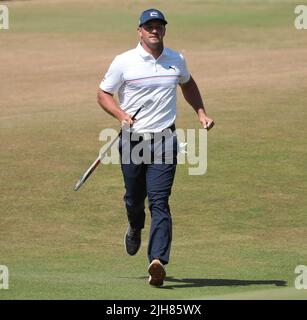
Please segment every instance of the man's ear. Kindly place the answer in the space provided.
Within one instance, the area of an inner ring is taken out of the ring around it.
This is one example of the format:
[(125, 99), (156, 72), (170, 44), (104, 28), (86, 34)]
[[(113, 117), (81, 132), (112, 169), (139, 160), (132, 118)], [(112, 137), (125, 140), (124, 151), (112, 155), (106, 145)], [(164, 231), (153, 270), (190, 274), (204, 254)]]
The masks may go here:
[(137, 30), (139, 36), (141, 37), (141, 27), (138, 27)]

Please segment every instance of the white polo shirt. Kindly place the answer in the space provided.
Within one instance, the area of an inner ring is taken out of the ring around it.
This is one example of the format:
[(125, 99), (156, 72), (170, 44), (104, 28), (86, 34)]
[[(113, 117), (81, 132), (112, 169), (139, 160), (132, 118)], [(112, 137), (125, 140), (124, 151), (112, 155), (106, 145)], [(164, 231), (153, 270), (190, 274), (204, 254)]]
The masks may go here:
[(148, 100), (154, 101), (145, 109), (142, 109), (138, 115), (137, 120), (133, 126), (133, 131), (138, 132), (159, 132), (173, 124), (176, 118), (176, 87), (178, 83), (186, 83), (190, 78), (190, 74), (187, 68), (184, 57), (179, 53), (167, 48), (164, 49), (160, 57), (156, 59), (142, 48), (140, 42), (136, 48), (125, 52), (115, 57), (100, 85), (102, 90), (112, 94), (118, 94), (120, 106), (124, 111), (130, 114), (134, 114), (138, 108)]

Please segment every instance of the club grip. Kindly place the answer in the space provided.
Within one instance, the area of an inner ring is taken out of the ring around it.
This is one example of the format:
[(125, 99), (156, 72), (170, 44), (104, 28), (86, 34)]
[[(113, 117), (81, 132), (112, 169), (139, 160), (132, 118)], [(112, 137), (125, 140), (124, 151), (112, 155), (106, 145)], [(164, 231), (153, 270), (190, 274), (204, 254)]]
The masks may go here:
[(135, 113), (131, 118), (132, 120), (136, 120), (135, 119), (137, 115), (141, 110), (144, 106), (142, 105)]

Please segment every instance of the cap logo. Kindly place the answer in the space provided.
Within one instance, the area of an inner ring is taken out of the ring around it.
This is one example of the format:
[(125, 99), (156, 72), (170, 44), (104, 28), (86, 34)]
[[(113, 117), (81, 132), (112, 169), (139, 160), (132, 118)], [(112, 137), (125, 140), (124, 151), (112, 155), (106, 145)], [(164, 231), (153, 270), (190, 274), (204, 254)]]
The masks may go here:
[(158, 16), (158, 12), (152, 11), (154, 12), (150, 12), (150, 16), (153, 17), (157, 17)]

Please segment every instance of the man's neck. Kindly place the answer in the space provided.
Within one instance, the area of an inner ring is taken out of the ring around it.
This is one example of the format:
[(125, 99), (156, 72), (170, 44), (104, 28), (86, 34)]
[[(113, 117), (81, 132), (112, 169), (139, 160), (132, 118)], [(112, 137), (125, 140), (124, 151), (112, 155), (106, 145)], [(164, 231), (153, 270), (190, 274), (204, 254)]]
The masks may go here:
[(151, 48), (147, 46), (144, 42), (141, 42), (141, 44), (144, 50), (150, 54), (156, 59), (158, 59), (162, 53), (164, 49), (164, 47), (162, 43), (159, 47), (155, 48)]

